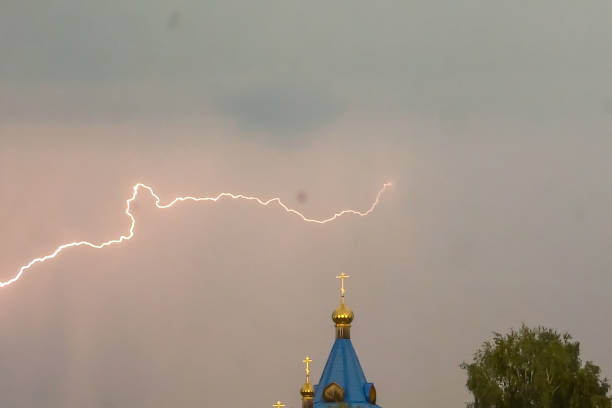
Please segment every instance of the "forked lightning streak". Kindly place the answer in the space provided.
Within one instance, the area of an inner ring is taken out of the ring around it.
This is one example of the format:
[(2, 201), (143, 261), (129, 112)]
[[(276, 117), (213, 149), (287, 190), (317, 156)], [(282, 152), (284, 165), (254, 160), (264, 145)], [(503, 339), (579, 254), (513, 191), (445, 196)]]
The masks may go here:
[(131, 197), (126, 200), (126, 207), (125, 214), (129, 217), (131, 222), (128, 235), (121, 235), (119, 238), (96, 244), (86, 241), (73, 242), (61, 245), (53, 252), (45, 256), (33, 259), (27, 264), (21, 267), (16, 275), (12, 278), (6, 281), (0, 283), (0, 288), (7, 287), (20, 279), (26, 271), (36, 264), (44, 262), (55, 257), (65, 249), (73, 247), (86, 246), (97, 249), (100, 249), (113, 244), (118, 244), (124, 241), (130, 240), (134, 235), (136, 220), (134, 216), (131, 212), (131, 205), (137, 197), (140, 190), (143, 189), (149, 192), (155, 200), (155, 206), (160, 209), (167, 209), (182, 201), (211, 201), (216, 202), (223, 198), (239, 199), (243, 200), (252, 201), (263, 206), (268, 206), (269, 204), (276, 203), (286, 212), (297, 216), (305, 222), (320, 224), (325, 224), (335, 220), (341, 216), (347, 214), (351, 214), (361, 216), (366, 216), (372, 212), (378, 204), (383, 193), (392, 183), (385, 183), (378, 192), (374, 201), (370, 207), (364, 211), (360, 211), (349, 209), (338, 212), (327, 218), (321, 219), (308, 218), (298, 211), (287, 206), (277, 197), (266, 200), (257, 197), (240, 194), (226, 193), (221, 193), (213, 197), (194, 197), (190, 196), (178, 197), (167, 204), (160, 204), (160, 198), (150, 186), (140, 183), (133, 186), (133, 192)]

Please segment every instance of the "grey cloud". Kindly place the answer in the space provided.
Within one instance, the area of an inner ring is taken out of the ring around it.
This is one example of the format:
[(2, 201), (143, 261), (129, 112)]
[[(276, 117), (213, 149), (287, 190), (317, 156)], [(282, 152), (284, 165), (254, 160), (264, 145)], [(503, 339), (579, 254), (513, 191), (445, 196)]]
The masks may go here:
[[(174, 103), (189, 106), (189, 101), (201, 97), (228, 108), (239, 123), (284, 129), (287, 114), (300, 123), (324, 122), (335, 115), (336, 104), (368, 104), (372, 109), (386, 107), (415, 113), (458, 112), (528, 116), (535, 114), (586, 116), (601, 113), (601, 103), (612, 93), (607, 76), (612, 69), (612, 31), (607, 17), (611, 12), (609, 2), (544, 1), (540, 3), (468, 1), (464, 2), (382, 1), (373, 4), (367, 1), (310, 2), (266, 0), (254, 3), (180, 1), (170, 5), (160, 1), (88, 2), (65, 0), (53, 2), (7, 2), (0, 17), (0, 82), (28, 84), (46, 83), (61, 88), (96, 83), (103, 87), (113, 84), (158, 88), (160, 104), (171, 110)], [(248, 102), (253, 89), (260, 89), (269, 106), (282, 104), (295, 93), (297, 83), (306, 95), (317, 95), (331, 100), (317, 102), (319, 111), (313, 112), (307, 99), (301, 118), (287, 112), (271, 115), (262, 105), (257, 107)], [(169, 84), (180, 89), (180, 96), (166, 101), (165, 94)], [(133, 115), (154, 114), (147, 110), (132, 109)], [(325, 84), (330, 93), (318, 95), (320, 84)], [(139, 103), (146, 106), (146, 92), (142, 92)]]
[(222, 111), (234, 118), (243, 126), (254, 131), (270, 131), (282, 134), (273, 141), (284, 142), (283, 134), (297, 132), (298, 134), (308, 131), (315, 130), (319, 127), (331, 123), (341, 112), (341, 107), (324, 89), (317, 93), (315, 88), (301, 87), (297, 88), (272, 86), (267, 88), (242, 91), (235, 95), (230, 96), (224, 101), (218, 103)]

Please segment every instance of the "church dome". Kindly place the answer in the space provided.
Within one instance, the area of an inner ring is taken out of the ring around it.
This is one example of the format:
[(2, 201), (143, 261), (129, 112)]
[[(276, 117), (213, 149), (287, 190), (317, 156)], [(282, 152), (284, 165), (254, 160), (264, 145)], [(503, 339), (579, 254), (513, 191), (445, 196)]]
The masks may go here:
[(350, 325), (354, 318), (354, 312), (349, 308), (342, 302), (334, 311), (332, 314), (332, 319), (336, 325)]
[(300, 392), (303, 398), (313, 398), (315, 393), (314, 388), (311, 383), (310, 385), (308, 382), (304, 384), (301, 389)]

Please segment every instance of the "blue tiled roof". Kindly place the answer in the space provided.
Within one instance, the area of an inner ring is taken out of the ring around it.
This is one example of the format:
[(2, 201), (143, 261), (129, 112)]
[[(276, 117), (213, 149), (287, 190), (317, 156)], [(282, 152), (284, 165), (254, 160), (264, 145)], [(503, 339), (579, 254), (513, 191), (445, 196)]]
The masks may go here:
[(336, 339), (322, 374), (319, 384), (315, 386), (314, 408), (338, 407), (338, 403), (328, 403), (324, 402), (322, 396), (324, 388), (328, 385), (334, 382), (341, 386), (344, 390), (345, 396), (345, 402), (349, 407), (380, 408), (376, 405), (369, 404), (366, 392), (366, 384), (368, 384), (350, 339), (345, 339), (340, 338)]

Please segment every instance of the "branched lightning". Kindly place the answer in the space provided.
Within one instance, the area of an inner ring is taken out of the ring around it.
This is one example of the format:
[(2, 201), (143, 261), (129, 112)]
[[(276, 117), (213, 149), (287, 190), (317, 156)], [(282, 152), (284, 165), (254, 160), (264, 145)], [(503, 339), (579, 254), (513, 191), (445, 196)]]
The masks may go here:
[(213, 197), (195, 197), (189, 196), (176, 198), (167, 204), (160, 204), (161, 200), (151, 187), (141, 183), (139, 183), (133, 186), (133, 192), (130, 198), (126, 200), (126, 206), (125, 213), (130, 219), (130, 227), (127, 235), (121, 235), (119, 238), (96, 244), (86, 241), (73, 242), (61, 245), (50, 254), (32, 260), (27, 264), (22, 266), (14, 277), (6, 281), (0, 283), (0, 288), (8, 286), (19, 280), (26, 271), (36, 264), (44, 262), (55, 257), (65, 249), (73, 247), (86, 246), (97, 249), (101, 249), (112, 244), (118, 244), (131, 239), (134, 235), (136, 220), (131, 211), (131, 206), (141, 189), (148, 191), (155, 200), (155, 206), (160, 209), (166, 209), (171, 207), (178, 202), (189, 201), (211, 201), (216, 202), (221, 199), (228, 197), (232, 199), (238, 199), (252, 201), (264, 206), (274, 203), (278, 204), (285, 212), (296, 215), (304, 221), (309, 223), (324, 224), (335, 220), (345, 214), (352, 214), (360, 216), (366, 216), (372, 212), (378, 204), (383, 193), (392, 183), (385, 183), (378, 192), (374, 201), (366, 211), (360, 211), (349, 209), (340, 211), (325, 219), (320, 219), (308, 218), (298, 211), (289, 207), (285, 204), (277, 197), (266, 200), (257, 197), (240, 194), (226, 193), (221, 193)]

